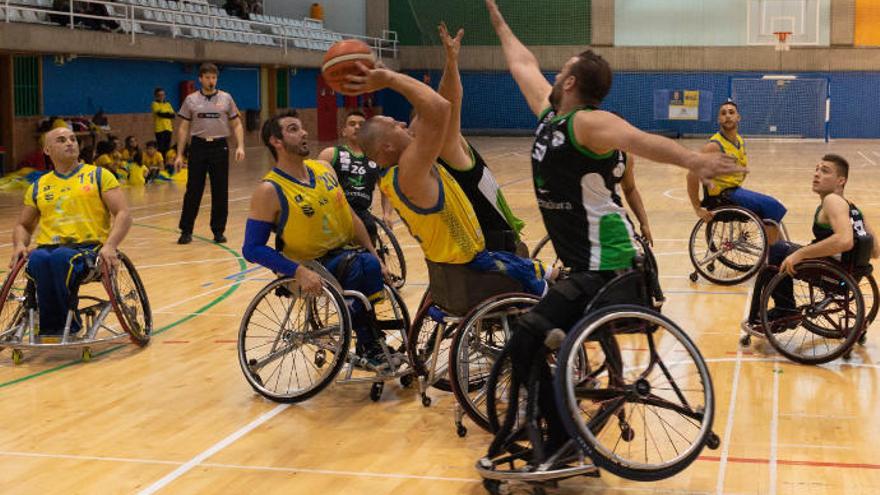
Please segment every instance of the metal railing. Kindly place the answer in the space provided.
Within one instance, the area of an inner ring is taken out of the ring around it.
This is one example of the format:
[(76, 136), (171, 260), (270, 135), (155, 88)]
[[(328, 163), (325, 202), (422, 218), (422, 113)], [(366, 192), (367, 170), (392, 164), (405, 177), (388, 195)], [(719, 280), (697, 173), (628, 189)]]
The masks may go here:
[[(287, 54), (289, 49), (299, 49), (324, 51), (336, 40), (355, 38), (363, 41), (373, 49), (378, 58), (397, 58), (398, 48), (397, 32), (384, 30), (381, 38), (350, 34), (336, 33), (323, 28), (321, 21), (314, 19), (282, 19), (281, 23), (263, 21), (273, 16), (260, 16), (260, 20), (243, 19), (229, 15), (221, 9), (208, 4), (169, 0), (112, 2), (105, 0), (70, 0), (68, 10), (62, 12), (51, 8), (51, 0), (32, 0), (27, 4), (22, 0), (0, 0), (5, 8), (4, 21), (56, 25), (60, 16), (66, 17), (67, 27), (74, 30), (86, 19), (91, 19), (116, 22), (130, 37), (130, 44), (135, 44), (138, 35), (162, 35), (163, 31), (173, 38), (239, 43), (280, 48)], [(108, 10), (108, 16), (77, 12), (76, 5), (104, 5)], [(19, 15), (14, 20), (12, 12)], [(47, 20), (51, 14), (53, 21)]]

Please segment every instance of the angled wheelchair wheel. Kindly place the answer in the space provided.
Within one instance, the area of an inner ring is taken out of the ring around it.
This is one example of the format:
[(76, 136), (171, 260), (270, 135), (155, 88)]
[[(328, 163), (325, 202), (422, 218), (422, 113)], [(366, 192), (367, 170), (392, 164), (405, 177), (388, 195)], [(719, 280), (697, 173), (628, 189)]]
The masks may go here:
[(871, 273), (862, 277), (859, 283), (859, 288), (864, 300), (866, 311), (865, 326), (866, 330), (875, 320), (879, 309), (878, 302), (880, 302), (880, 292), (876, 281)]
[(451, 388), (459, 404), (467, 415), (481, 428), (491, 432), (486, 408), (488, 378), (494, 365), (512, 332), (517, 319), (529, 311), (540, 299), (535, 296), (527, 294), (507, 294), (494, 297), (480, 304), (465, 316), (453, 338), (449, 356)]
[(530, 254), (530, 258), (542, 261), (546, 267), (561, 268), (563, 265), (556, 254), (555, 250), (548, 234), (537, 243)]
[(384, 296), (382, 300), (374, 304), (374, 312), (378, 329), (384, 336), (384, 340), (392, 362), (397, 369), (405, 359), (407, 348), (407, 340), (411, 326), (409, 312), (401, 296), (392, 285), (384, 284)]
[(763, 223), (754, 213), (743, 208), (732, 206), (724, 206), (712, 210), (714, 217), (708, 223), (700, 218), (691, 232), (689, 246), (689, 255), (696, 272), (705, 279), (720, 285), (734, 285), (749, 279), (759, 271), (766, 258), (769, 247)]
[[(707, 445), (715, 445), (717, 438), (711, 430), (714, 416), (714, 394), (709, 370), (698, 349), (686, 334), (674, 322), (657, 312), (635, 305), (616, 305), (606, 307), (587, 316), (573, 327), (558, 354), (558, 366), (554, 380), (555, 395), (560, 416), (569, 434), (597, 466), (623, 478), (640, 481), (654, 481), (670, 477), (687, 468)], [(586, 368), (576, 365), (584, 354), (592, 365)]]
[(351, 320), (342, 295), (329, 282), (324, 282), (322, 292), (316, 296), (301, 297), (293, 279), (289, 277), (276, 280), (266, 285), (247, 307), (239, 329), (238, 346), (239, 363), (247, 381), (255, 391), (274, 401), (289, 403), (301, 402), (315, 395), (332, 382), (345, 362), (350, 343)]
[(144, 346), (149, 342), (153, 328), (152, 315), (148, 298), (142, 282), (131, 260), (123, 253), (119, 252), (119, 266), (114, 272), (106, 265), (102, 265), (102, 280), (114, 311), (122, 328), (127, 332), (134, 343), (140, 346)]
[(26, 258), (21, 258), (8, 274), (0, 291), (0, 346), (22, 332), (22, 326), (27, 324), (28, 307), (35, 307), (34, 290), (33, 283), (26, 277), (25, 268), (27, 262)]
[(430, 372), (434, 371), (434, 382), (429, 384), (438, 389), (445, 391), (451, 391), (451, 387), (448, 377), (448, 368), (449, 350), (457, 328), (457, 324), (438, 321), (431, 316), (431, 312), (438, 312), (437, 308), (431, 304), (430, 295), (426, 292), (422, 299), (418, 311), (414, 317), (407, 342), (407, 354), (412, 365), (418, 375), (428, 377)]
[[(783, 272), (776, 275), (765, 288), (761, 297), (761, 318), (766, 337), (776, 351), (793, 361), (803, 364), (820, 364), (830, 362), (850, 350), (863, 332), (866, 315), (864, 300), (858, 285), (852, 277), (839, 267), (831, 263), (819, 260), (809, 260), (797, 265), (794, 278)], [(786, 305), (787, 311), (776, 307), (772, 296), (775, 291), (781, 291), (788, 283), (792, 287), (793, 301)]]
[(400, 245), (391, 228), (376, 217), (375, 222), (378, 228), (377, 229), (376, 250), (391, 275), (393, 279), (391, 285), (396, 289), (400, 289), (405, 284), (406, 278), (406, 262)]

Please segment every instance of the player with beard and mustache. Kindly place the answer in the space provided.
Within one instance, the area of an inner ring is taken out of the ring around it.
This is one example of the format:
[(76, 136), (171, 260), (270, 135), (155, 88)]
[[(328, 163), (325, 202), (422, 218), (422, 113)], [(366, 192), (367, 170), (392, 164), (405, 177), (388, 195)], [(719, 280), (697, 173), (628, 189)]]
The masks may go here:
[[(751, 211), (764, 220), (769, 244), (774, 244), (779, 238), (778, 226), (785, 215), (787, 210), (780, 202), (772, 197), (742, 188), (741, 185), (745, 178), (744, 174), (736, 173), (715, 177), (704, 189), (704, 196), (702, 204), (699, 197), (699, 178), (690, 172), (687, 177), (687, 189), (689, 198), (696, 214), (705, 221), (710, 221), (713, 215), (707, 207), (711, 208), (722, 199)], [(746, 168), (748, 163), (744, 141), (737, 131), (741, 118), (736, 103), (729, 99), (719, 107), (718, 114), (719, 131), (711, 137), (701, 151), (706, 152), (722, 153), (733, 157), (741, 167)]]
[[(531, 109), (539, 120), (532, 152), (532, 169), (535, 192), (544, 223), (559, 259), (572, 271), (570, 277), (553, 285), (543, 299), (527, 314), (517, 320), (508, 344), (512, 359), (514, 381), (527, 384), (527, 375), (533, 363), (539, 366), (538, 403), (550, 435), (544, 451), (549, 459), (569, 438), (556, 411), (550, 372), (542, 343), (551, 329), (569, 330), (583, 315), (583, 311), (601, 288), (618, 273), (632, 268), (636, 250), (633, 229), (618, 196), (614, 192), (615, 174), (619, 173), (619, 155), (624, 152), (645, 157), (661, 164), (677, 164), (705, 180), (719, 175), (744, 171), (731, 157), (721, 154), (704, 154), (689, 150), (669, 139), (639, 131), (618, 115), (597, 109), (610, 90), (613, 74), (608, 62), (589, 49), (566, 61), (552, 86), (542, 73), (537, 59), (513, 33), (493, 0), (486, 0), (491, 22), (501, 42), (503, 52), (511, 73)], [(510, 432), (503, 428), (496, 435), (492, 450), (505, 441)]]
[[(307, 134), (295, 110), (288, 110), (274, 116), (263, 125), (261, 135), (263, 142), (276, 161), (275, 167), (266, 175), (253, 193), (242, 252), (247, 261), (259, 264), (282, 276), (294, 276), (302, 291), (307, 294), (318, 294), (322, 291), (321, 276), (299, 263), (316, 260), (335, 275), (344, 289), (359, 291), (375, 303), (383, 296), (383, 277), (385, 269), (377, 255), (364, 224), (350, 207), (330, 163), (306, 159), (309, 154)], [(365, 359), (367, 366), (377, 370), (387, 365), (384, 352), (368, 325), (370, 316), (359, 299), (353, 298), (351, 302), (352, 325), (357, 336), (357, 352)], [(271, 232), (275, 232), (276, 248), (270, 248), (267, 244)], [(363, 250), (348, 248), (356, 242)]]

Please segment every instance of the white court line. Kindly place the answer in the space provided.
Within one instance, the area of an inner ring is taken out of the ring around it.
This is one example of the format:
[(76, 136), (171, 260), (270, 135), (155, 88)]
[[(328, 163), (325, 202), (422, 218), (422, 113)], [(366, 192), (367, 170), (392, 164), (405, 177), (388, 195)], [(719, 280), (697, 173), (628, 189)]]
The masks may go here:
[[(719, 468), (716, 489), (717, 495), (723, 495), (724, 491), (724, 486), (727, 464), (732, 436), (733, 425), (735, 417), (736, 396), (738, 391), (738, 387), (742, 362), (742, 349), (737, 342), (737, 353), (735, 361), (735, 368), (733, 374), (733, 380), (728, 408), (728, 413), (727, 422), (722, 440), (722, 450), (719, 462)], [(748, 295), (743, 313), (743, 318), (746, 319), (750, 310), (751, 298), (754, 290), (752, 286), (748, 291)]]
[(243, 427), (210, 447), (194, 457), (167, 475), (138, 493), (141, 495), (149, 495), (157, 492), (181, 476), (200, 464), (206, 459), (212, 456), (285, 410), (290, 407), (290, 404), (280, 404), (268, 412), (263, 414)]
[(152, 268), (183, 265), (190, 264), (195, 264), (210, 263), (224, 261), (235, 261), (243, 258), (241, 256), (237, 256), (234, 258), (225, 257), (223, 258), (217, 258), (207, 259), (192, 261), (187, 261), (167, 263), (153, 264), (138, 265), (137, 268), (139, 270)]
[(0, 451), (0, 456), (29, 457), (59, 459), (82, 460), (88, 460), (114, 462), (126, 463), (149, 464), (178, 465), (184, 464), (182, 462), (150, 459), (143, 459), (112, 457), (107, 457), (80, 455), (56, 454), (36, 453), (28, 452)]
[(257, 277), (247, 277), (222, 286), (217, 287), (190, 297), (162, 307), (153, 311), (161, 311), (176, 307), (188, 302), (202, 297), (211, 293), (221, 291), (233, 286), (255, 279)]
[(679, 201), (687, 201), (688, 198), (684, 198), (677, 196), (673, 195), (672, 192), (675, 191), (681, 190), (681, 188), (673, 188), (667, 190), (663, 192), (663, 196), (664, 196), (671, 199)]
[(394, 473), (384, 473), (334, 470), (306, 468), (286, 467), (274, 467), (239, 465), (215, 463), (202, 463), (201, 466), (208, 467), (235, 469), (268, 471), (298, 473), (323, 474), (368, 478), (372, 477), (377, 478), (406, 479), (459, 482), (474, 483), (481, 483), (481, 480), (470, 478), (461, 478), (432, 476), (414, 475)]
[(780, 377), (781, 371), (777, 365), (773, 366), (773, 376), (772, 409), (771, 415), (770, 434), (769, 479), (769, 495), (775, 495), (777, 492), (777, 468), (778, 446), (779, 403)]
[[(141, 221), (147, 219), (173, 214), (179, 213), (181, 211), (179, 209), (175, 209), (164, 212), (143, 216), (138, 216), (134, 218), (137, 221)], [(229, 199), (228, 202), (229, 203), (237, 202), (250, 199), (250, 196), (243, 196), (237, 198)], [(199, 209), (201, 209), (210, 206), (210, 203), (206, 203), (204, 204), (200, 204)]]
[(868, 162), (872, 165), (877, 165), (877, 163), (866, 155), (866, 154), (861, 151), (858, 151), (858, 154)]

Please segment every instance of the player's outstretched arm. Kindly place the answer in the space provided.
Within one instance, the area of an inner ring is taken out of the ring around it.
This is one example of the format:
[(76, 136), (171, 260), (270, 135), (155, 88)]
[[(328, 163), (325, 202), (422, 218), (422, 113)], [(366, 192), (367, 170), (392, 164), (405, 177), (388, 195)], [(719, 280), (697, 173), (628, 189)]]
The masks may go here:
[(626, 157), (626, 168), (621, 183), (621, 188), (626, 199), (626, 202), (636, 217), (639, 223), (642, 236), (649, 245), (653, 247), (653, 240), (649, 224), (647, 213), (641, 196), (636, 184), (634, 170), (635, 160), (631, 154)]
[(616, 115), (603, 111), (594, 111), (590, 112), (577, 112), (574, 124), (577, 142), (599, 155), (617, 149), (638, 155), (660, 163), (677, 165), (692, 172), (704, 181), (720, 175), (730, 174), (734, 172), (743, 173), (748, 172), (738, 165), (734, 158), (720, 153), (699, 153), (688, 149), (668, 138), (643, 132)]
[(39, 210), (33, 206), (25, 205), (20, 213), (18, 221), (13, 230), (13, 253), (9, 265), (9, 269), (13, 268), (20, 258), (28, 253), (31, 237), (37, 226), (40, 216)]
[(514, 34), (504, 19), (497, 5), (495, 0), (485, 0), (492, 24), (501, 42), (504, 55), (511, 73), (518, 85), (530, 108), (534, 114), (538, 115), (549, 106), (549, 97), (552, 87), (541, 72), (538, 60), (530, 51)]
[(317, 158), (318, 160), (326, 162), (331, 163), (334, 155), (335, 149), (334, 147), (328, 147), (321, 151)]
[(450, 103), (427, 85), (409, 76), (383, 68), (370, 69), (358, 63), (360, 74), (349, 74), (344, 88), (353, 95), (389, 88), (403, 95), (413, 106), (419, 117), (419, 128), (412, 142), (401, 155), (399, 163), (400, 182), (406, 188), (406, 183), (412, 183), (416, 188), (428, 182), (430, 172), (436, 159), (439, 155), (444, 141), (450, 113)]
[(462, 38), (464, 34), (463, 29), (459, 29), (454, 39), (450, 35), (444, 22), (438, 27), (439, 35), (445, 51), (445, 62), (444, 71), (438, 87), (438, 93), (451, 103), (451, 112), (445, 140), (440, 155), (450, 166), (457, 169), (466, 170), (472, 166), (471, 157), (466, 143), (461, 135), (461, 108), (463, 97), (463, 89), (460, 76), (458, 61)]

